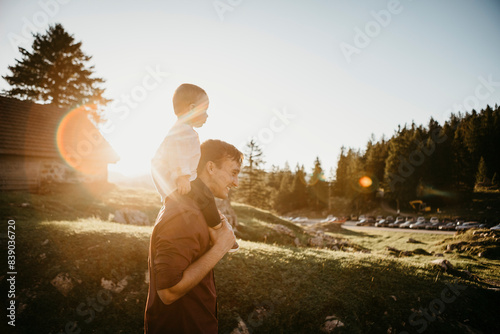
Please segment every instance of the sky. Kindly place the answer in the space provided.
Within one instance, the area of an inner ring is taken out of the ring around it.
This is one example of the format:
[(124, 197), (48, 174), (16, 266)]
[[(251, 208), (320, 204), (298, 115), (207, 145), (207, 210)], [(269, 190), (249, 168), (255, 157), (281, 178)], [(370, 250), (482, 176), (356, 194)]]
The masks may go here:
[[(311, 172), (315, 158), (319, 157), (325, 172), (335, 168), (342, 146), (363, 150), (373, 134), (375, 139), (390, 138), (398, 127), (413, 122), (426, 125), (431, 117), (443, 124), (452, 112), (477, 110), (500, 103), (500, 0), (436, 0), (343, 1), (183, 0), (144, 1), (50, 0), (30, 1), (0, 0), (0, 74), (9, 75), (8, 67), (21, 57), (17, 46), (29, 49), (33, 40), (31, 32), (44, 32), (50, 24), (59, 23), (82, 44), (82, 51), (92, 57), (95, 75), (105, 79), (106, 97), (114, 100), (104, 111), (108, 121), (99, 129), (122, 159), (108, 169), (130, 176), (148, 173), (152, 156), (175, 120), (171, 100), (175, 88), (183, 83), (193, 83), (205, 89), (210, 99), (207, 123), (198, 131), (201, 140), (222, 139), (242, 149), (252, 137), (263, 149), (266, 168), (288, 164), (293, 170), (298, 163)], [(9, 89), (6, 81), (0, 78), (0, 89)]]

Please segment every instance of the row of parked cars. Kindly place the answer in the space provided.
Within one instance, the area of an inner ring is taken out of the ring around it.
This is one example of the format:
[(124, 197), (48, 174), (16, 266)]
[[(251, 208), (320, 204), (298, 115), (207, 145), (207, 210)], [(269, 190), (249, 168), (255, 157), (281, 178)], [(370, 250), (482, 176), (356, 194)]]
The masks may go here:
[[(360, 221), (355, 225), (360, 226), (372, 226), (379, 227), (402, 228), (418, 229), (437, 230), (465, 230), (473, 228), (487, 228), (486, 224), (480, 224), (482, 223), (472, 221), (466, 222), (464, 220), (458, 219), (454, 221), (444, 220), (440, 220), (436, 217), (432, 217), (428, 221), (425, 217), (421, 216), (417, 218), (413, 217), (396, 217), (390, 216), (384, 217), (380, 216), (376, 217), (370, 216), (360, 216)], [(490, 228), (494, 230), (499, 229), (500, 231), (500, 225)]]

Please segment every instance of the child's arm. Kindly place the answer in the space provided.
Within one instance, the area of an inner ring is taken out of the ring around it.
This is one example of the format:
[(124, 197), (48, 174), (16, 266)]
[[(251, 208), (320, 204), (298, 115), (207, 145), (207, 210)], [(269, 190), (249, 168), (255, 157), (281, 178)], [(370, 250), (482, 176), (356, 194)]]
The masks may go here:
[(177, 185), (178, 193), (181, 195), (185, 195), (189, 193), (191, 189), (190, 180), (189, 181), (190, 177), (189, 175), (182, 175), (178, 177), (176, 181)]

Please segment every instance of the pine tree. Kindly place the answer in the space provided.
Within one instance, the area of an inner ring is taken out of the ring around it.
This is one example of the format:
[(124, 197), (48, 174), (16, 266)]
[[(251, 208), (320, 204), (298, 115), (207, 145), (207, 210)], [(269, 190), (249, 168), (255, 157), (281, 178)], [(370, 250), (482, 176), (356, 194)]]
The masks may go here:
[(489, 183), (488, 180), (489, 182), (488, 176), (487, 178), (488, 173), (484, 158), (484, 157), (481, 156), (480, 161), (478, 166), (478, 170), (476, 174), (476, 185), (485, 184)]
[(281, 181), (280, 187), (273, 201), (273, 208), (280, 213), (284, 212), (289, 211), (293, 208), (291, 204), (292, 199), (291, 190), (293, 179), (292, 174), (289, 169), (290, 168), (285, 168)]
[(246, 146), (245, 155), (245, 160), (246, 164), (242, 170), (243, 177), (241, 179), (238, 191), (238, 195), (245, 203), (259, 207), (266, 208), (270, 206), (268, 199), (269, 195), (269, 190), (264, 183), (265, 173), (261, 168), (264, 163), (263, 156), (263, 152), (256, 142), (252, 139)]
[(92, 57), (85, 55), (81, 49), (82, 42), (75, 42), (74, 37), (65, 31), (60, 23), (49, 27), (45, 34), (35, 34), (31, 52), (21, 47), (18, 48), (22, 56), (21, 60), (16, 59), (16, 65), (8, 67), (12, 74), (3, 76), (12, 88), (3, 92), (7, 96), (35, 102), (50, 103), (65, 109), (70, 109), (83, 105), (94, 121), (99, 122), (101, 119), (100, 114), (102, 107), (110, 101), (103, 97), (104, 89), (99, 86), (105, 82), (102, 78), (93, 77), (94, 71), (94, 66), (86, 66)]
[(308, 204), (308, 196), (304, 170), (298, 166), (294, 176), (290, 194), (291, 196), (290, 201), (290, 205), (295, 209), (305, 208)]
[(316, 157), (314, 164), (313, 171), (309, 183), (310, 202), (312, 207), (317, 210), (325, 207), (327, 203), (328, 197), (328, 186), (325, 180), (324, 174), (319, 157)]

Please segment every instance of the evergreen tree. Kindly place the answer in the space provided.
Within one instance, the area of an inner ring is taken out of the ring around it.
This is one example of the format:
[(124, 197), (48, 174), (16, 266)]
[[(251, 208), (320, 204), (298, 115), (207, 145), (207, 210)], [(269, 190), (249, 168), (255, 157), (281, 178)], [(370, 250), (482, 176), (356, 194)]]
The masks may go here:
[(281, 181), (280, 187), (273, 201), (273, 208), (278, 212), (282, 213), (290, 210), (294, 207), (291, 205), (292, 198), (291, 191), (293, 181), (293, 177), (291, 172), (290, 172), (289, 168), (285, 167)]
[(297, 166), (297, 168), (293, 180), (290, 193), (290, 204), (294, 209), (298, 209), (303, 208), (308, 206), (308, 195), (304, 169)]
[(94, 66), (86, 66), (92, 57), (85, 55), (81, 49), (82, 42), (75, 42), (74, 37), (66, 32), (60, 23), (49, 27), (45, 34), (35, 34), (31, 52), (21, 47), (18, 48), (22, 56), (21, 60), (16, 59), (16, 65), (8, 67), (12, 74), (3, 76), (12, 88), (3, 92), (5, 95), (35, 102), (50, 103), (65, 109), (70, 109), (83, 105), (94, 121), (99, 122), (101, 109), (109, 100), (103, 97), (104, 89), (99, 86), (105, 82), (102, 78), (93, 77), (94, 71)]
[(269, 190), (265, 184), (265, 173), (261, 168), (264, 163), (263, 156), (263, 152), (256, 142), (252, 139), (246, 146), (245, 155), (245, 160), (246, 164), (242, 169), (242, 176), (238, 191), (239, 198), (248, 204), (263, 208), (267, 208), (271, 205), (268, 200), (269, 196)]
[(488, 176), (488, 173), (484, 158), (481, 155), (480, 161), (478, 166), (478, 170), (476, 174), (476, 185), (487, 185), (490, 183), (487, 174)]
[(318, 210), (325, 207), (327, 203), (328, 193), (328, 186), (325, 180), (324, 174), (319, 157), (316, 157), (314, 164), (313, 171), (311, 177), (309, 181), (309, 196), (311, 205), (314, 209)]

